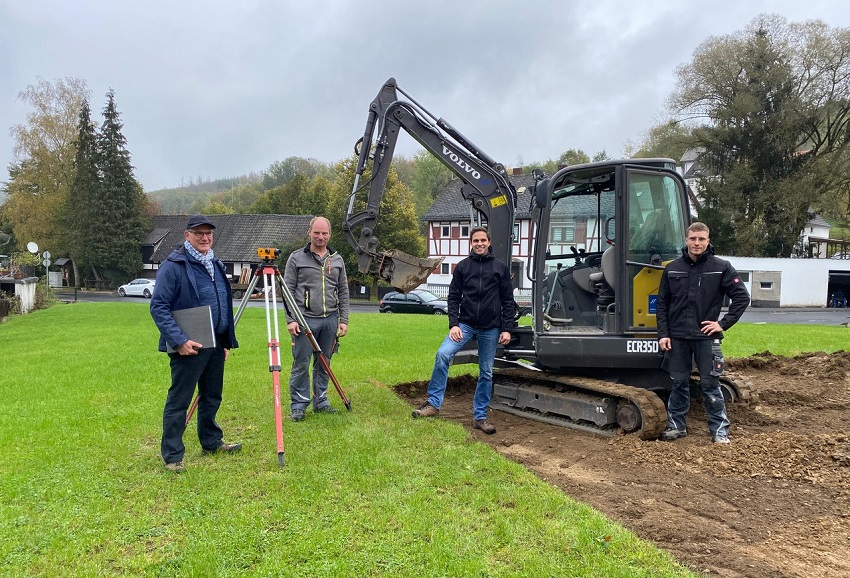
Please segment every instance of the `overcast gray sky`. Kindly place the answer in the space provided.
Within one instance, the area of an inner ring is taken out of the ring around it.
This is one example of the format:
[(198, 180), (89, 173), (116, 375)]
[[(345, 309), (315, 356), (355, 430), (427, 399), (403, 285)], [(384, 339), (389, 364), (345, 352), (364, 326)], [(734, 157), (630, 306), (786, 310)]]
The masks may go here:
[[(490, 156), (509, 166), (555, 158), (568, 148), (581, 148), (591, 156), (602, 149), (618, 157), (627, 141), (638, 142), (646, 131), (663, 118), (664, 102), (674, 88), (676, 66), (690, 61), (695, 48), (709, 37), (740, 31), (759, 13), (778, 13), (793, 21), (820, 18), (833, 26), (850, 27), (850, 2), (831, 0), (716, 1), (691, 3), (662, 0), (433, 0), (300, 0), (169, 0), (0, 0), (0, 181), (7, 179), (13, 149), (8, 129), (24, 122), (29, 109), (16, 96), (39, 78), (79, 77), (88, 83), (94, 120), (99, 123), (107, 89), (113, 88), (136, 174), (146, 190), (177, 186), (193, 177), (220, 178), (265, 170), (274, 161), (297, 155), (332, 163), (349, 155), (364, 129), (369, 104), (389, 76), (434, 114), (445, 118)], [(420, 146), (404, 134), (396, 152), (410, 157)]]

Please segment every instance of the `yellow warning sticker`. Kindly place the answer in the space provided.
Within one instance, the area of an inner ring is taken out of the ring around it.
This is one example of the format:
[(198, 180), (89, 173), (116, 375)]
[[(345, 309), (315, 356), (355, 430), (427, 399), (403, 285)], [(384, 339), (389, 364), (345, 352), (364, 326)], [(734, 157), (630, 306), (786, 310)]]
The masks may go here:
[(502, 196), (495, 197), (490, 201), (491, 207), (498, 207), (507, 204), (507, 200), (505, 196), (501, 195)]

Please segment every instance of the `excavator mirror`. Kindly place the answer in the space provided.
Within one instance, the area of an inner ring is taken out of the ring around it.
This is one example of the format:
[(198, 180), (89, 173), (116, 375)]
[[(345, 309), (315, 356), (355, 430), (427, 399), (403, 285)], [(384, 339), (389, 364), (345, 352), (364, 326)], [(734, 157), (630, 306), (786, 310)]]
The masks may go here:
[(537, 208), (544, 209), (549, 206), (549, 187), (548, 185), (551, 181), (542, 180), (533, 185), (535, 204)]

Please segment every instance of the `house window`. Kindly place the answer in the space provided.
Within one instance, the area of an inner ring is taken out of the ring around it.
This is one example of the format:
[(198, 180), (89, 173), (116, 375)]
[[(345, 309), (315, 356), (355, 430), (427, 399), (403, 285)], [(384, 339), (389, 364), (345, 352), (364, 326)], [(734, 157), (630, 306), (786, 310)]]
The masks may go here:
[(463, 238), (468, 238), (469, 236), (469, 232), (470, 228), (469, 225), (461, 225), (461, 232), (460, 237)]
[(443, 275), (449, 274), (449, 264), (447, 263), (442, 263), (441, 266), (441, 274), (445, 274)]
[(520, 224), (516, 223), (513, 226), (513, 242), (515, 243), (519, 241), (519, 225)]
[(772, 290), (772, 287), (773, 283), (771, 282), (760, 282), (760, 288), (763, 290)]
[(450, 226), (448, 225), (442, 225), (441, 228), (441, 237), (446, 238), (450, 237)]
[(550, 228), (550, 242), (555, 243), (571, 243), (575, 241), (575, 222), (562, 223), (553, 223)]

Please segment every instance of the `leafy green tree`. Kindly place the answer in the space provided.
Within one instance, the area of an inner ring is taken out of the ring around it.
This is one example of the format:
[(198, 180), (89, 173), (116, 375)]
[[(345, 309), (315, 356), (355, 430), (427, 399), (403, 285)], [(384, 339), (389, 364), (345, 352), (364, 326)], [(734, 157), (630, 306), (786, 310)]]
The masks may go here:
[(413, 163), (414, 172), (409, 187), (412, 193), (416, 214), (420, 217), (426, 213), (453, 178), (454, 174), (436, 157), (428, 151), (422, 150), (413, 157)]
[[(411, 191), (399, 181), (395, 169), (390, 168), (380, 205), (380, 213), (374, 234), (380, 241), (378, 251), (397, 249), (418, 257), (425, 256), (425, 237), (419, 232), (418, 221)], [(333, 247), (345, 258), (347, 272), (350, 279), (366, 284), (371, 282), (376, 291), (377, 281), (359, 273), (354, 250), (348, 241), (342, 227), (343, 220), (347, 211), (357, 163), (357, 157), (351, 157), (338, 162), (335, 168), (337, 175), (329, 190), (329, 202), (325, 216), (332, 222)], [(365, 210), (368, 185), (361, 190), (353, 207), (353, 215)], [(368, 167), (362, 177), (360, 183), (368, 183), (372, 173)], [(359, 235), (359, 231), (353, 231), (355, 237)]]
[(588, 163), (590, 162), (590, 158), (582, 149), (569, 149), (560, 155), (558, 162), (559, 165), (574, 165)]
[(126, 140), (121, 130), (123, 126), (114, 102), (114, 92), (110, 89), (107, 94), (107, 102), (103, 110), (104, 119), (98, 138), (98, 164), (102, 179), (100, 194), (93, 204), (94, 208), (92, 225), (88, 232), (87, 260), (95, 269), (95, 275), (99, 273), (108, 278), (112, 286), (120, 283), (137, 274), (142, 267), (141, 246), (150, 228), (148, 205), (141, 186), (134, 177), (129, 152), (126, 147)]
[(210, 215), (217, 215), (234, 214), (233, 210), (222, 202), (211, 200), (200, 209), (199, 214)]
[(94, 218), (93, 213), (96, 200), (100, 195), (101, 181), (97, 165), (97, 137), (95, 127), (91, 120), (89, 103), (87, 99), (83, 99), (79, 115), (77, 138), (75, 142), (76, 152), (74, 165), (75, 171), (69, 192), (63, 222), (66, 233), (68, 252), (73, 265), (75, 287), (80, 287), (82, 279), (80, 273), (82, 256), (86, 254), (87, 235), (91, 228)]
[(67, 232), (62, 223), (67, 204), (68, 192), (74, 177), (75, 141), (77, 134), (77, 117), (82, 103), (88, 94), (85, 81), (74, 78), (64, 78), (49, 82), (39, 77), (37, 84), (29, 86), (17, 96), (33, 108), (27, 115), (26, 123), (12, 127), (10, 131), (13, 141), (13, 161), (9, 167), (9, 180), (6, 185), (7, 195), (2, 207), (2, 220), (10, 226), (20, 250), (31, 240), (55, 255), (67, 254), (68, 246)]
[(677, 161), (681, 160), (687, 150), (693, 148), (692, 129), (686, 125), (675, 120), (671, 119), (648, 130), (646, 134), (636, 147), (627, 147), (626, 153), (629, 158), (670, 158)]
[(267, 190), (287, 184), (298, 175), (310, 179), (317, 176), (322, 176), (326, 178), (331, 178), (332, 174), (331, 168), (326, 164), (314, 159), (307, 159), (299, 157), (289, 157), (281, 161), (276, 161), (270, 165), (263, 174), (263, 187)]
[(720, 252), (756, 256), (789, 257), (812, 210), (829, 204), (828, 199), (847, 194), (848, 172), (847, 164), (850, 132), (850, 30), (832, 29), (818, 20), (795, 25), (776, 15), (762, 15), (753, 20), (746, 30), (727, 36), (710, 38), (697, 49), (692, 62), (677, 69), (678, 87), (669, 100), (680, 121), (698, 124), (693, 132), (694, 144), (706, 150), (700, 160), (711, 176), (702, 179), (704, 205), (700, 217), (712, 227), (712, 238)]

